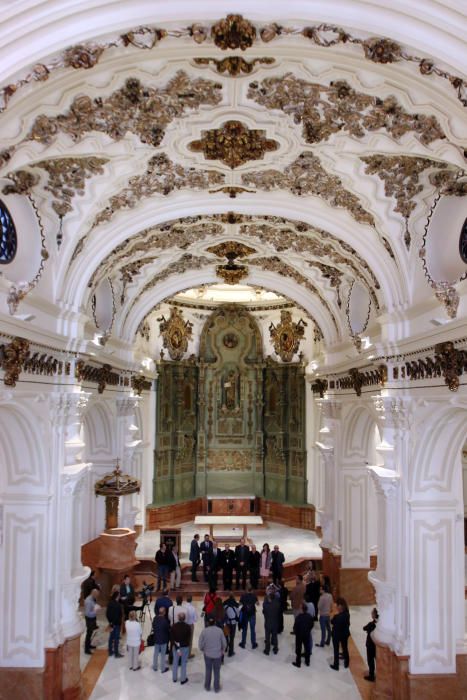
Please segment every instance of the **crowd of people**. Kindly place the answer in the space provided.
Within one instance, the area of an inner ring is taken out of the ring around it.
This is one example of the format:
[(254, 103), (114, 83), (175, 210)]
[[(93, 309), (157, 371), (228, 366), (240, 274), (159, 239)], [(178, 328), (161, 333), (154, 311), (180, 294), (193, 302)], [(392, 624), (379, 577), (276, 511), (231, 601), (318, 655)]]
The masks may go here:
[[(293, 587), (289, 591), (283, 580), (284, 555), (276, 544), (272, 551), (266, 543), (259, 553), (254, 545), (249, 547), (243, 538), (233, 550), (227, 543), (222, 551), (207, 534), (201, 542), (196, 534), (191, 542), (190, 553), (192, 581), (197, 581), (198, 568), (202, 565), (203, 577), (208, 589), (204, 596), (201, 616), (205, 623), (198, 641), (198, 648), (203, 653), (205, 664), (205, 689), (210, 690), (213, 675), (215, 692), (220, 691), (220, 671), (225, 656), (234, 657), (236, 630), (241, 633), (240, 648), (245, 648), (249, 637), (251, 648), (257, 650), (256, 617), (262, 612), (264, 623), (264, 655), (278, 654), (280, 636), (284, 630), (284, 615), (290, 606), (294, 620), (291, 634), (295, 636), (295, 667), (300, 668), (303, 660), (308, 667), (313, 648), (312, 630), (315, 622), (319, 620), (320, 638), (317, 648), (333, 645), (334, 658), (330, 668), (338, 672), (341, 658), (346, 669), (349, 665), (350, 613), (345, 599), (340, 597), (334, 601), (328, 577), (319, 575), (312, 567), (303, 575), (297, 576)], [(180, 564), (177, 551), (162, 544), (155, 557), (158, 567), (158, 595), (155, 602), (151, 633), (146, 643), (154, 646), (152, 665), (154, 671), (167, 672), (171, 663), (173, 682), (188, 683), (187, 668), (189, 659), (193, 658), (193, 639), (198, 613), (189, 594), (185, 599), (179, 591), (173, 599), (171, 591), (180, 587)], [(139, 654), (143, 647), (142, 626), (136, 615), (135, 593), (129, 576), (125, 576), (120, 586), (114, 586), (106, 610), (109, 627), (108, 651), (111, 656), (122, 658), (119, 648), (122, 625), (125, 620), (126, 638), (130, 669), (140, 670)], [(92, 635), (97, 626), (99, 587), (92, 574), (83, 587), (86, 628), (85, 654), (93, 654)], [(363, 628), (367, 633), (366, 646), (369, 672), (365, 679), (374, 682), (376, 650), (373, 636), (379, 614), (374, 608), (371, 621)], [(223, 589), (228, 593), (223, 598), (217, 593), (218, 572), (222, 572)], [(257, 592), (260, 579), (265, 587), (264, 600), (260, 603)], [(236, 590), (243, 591), (236, 597), (232, 589), (235, 570)]]

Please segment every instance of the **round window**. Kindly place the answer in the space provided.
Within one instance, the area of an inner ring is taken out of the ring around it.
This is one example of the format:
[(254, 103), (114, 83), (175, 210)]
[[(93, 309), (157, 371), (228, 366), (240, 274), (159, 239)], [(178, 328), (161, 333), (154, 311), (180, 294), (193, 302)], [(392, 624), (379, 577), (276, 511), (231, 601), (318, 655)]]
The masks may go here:
[(0, 264), (8, 264), (14, 259), (17, 249), (17, 238), (16, 229), (13, 220), (9, 211), (5, 204), (0, 199)]
[(459, 240), (459, 251), (462, 261), (467, 264), (467, 218), (466, 218), (462, 227)]

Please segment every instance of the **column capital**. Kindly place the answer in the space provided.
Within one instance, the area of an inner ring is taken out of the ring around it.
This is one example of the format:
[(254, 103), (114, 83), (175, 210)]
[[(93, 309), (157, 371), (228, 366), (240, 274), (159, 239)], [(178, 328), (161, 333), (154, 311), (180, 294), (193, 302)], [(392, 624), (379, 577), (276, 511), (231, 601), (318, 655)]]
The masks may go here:
[(91, 463), (79, 463), (75, 465), (66, 466), (61, 472), (62, 490), (64, 496), (70, 496), (78, 494), (82, 490), (85, 476), (88, 474)]
[(92, 392), (78, 391), (68, 391), (52, 393), (49, 397), (49, 403), (52, 421), (56, 425), (61, 425), (65, 426), (74, 421), (81, 422), (82, 418)]
[(141, 397), (129, 393), (124, 395), (117, 397), (116, 401), (117, 417), (128, 417), (134, 415), (136, 409), (141, 401)]
[(367, 469), (373, 481), (376, 492), (387, 500), (394, 499), (400, 484), (400, 477), (398, 473), (393, 470), (378, 466), (368, 466)]
[(316, 402), (320, 408), (324, 419), (339, 420), (341, 419), (342, 407), (342, 402), (335, 399), (318, 399)]

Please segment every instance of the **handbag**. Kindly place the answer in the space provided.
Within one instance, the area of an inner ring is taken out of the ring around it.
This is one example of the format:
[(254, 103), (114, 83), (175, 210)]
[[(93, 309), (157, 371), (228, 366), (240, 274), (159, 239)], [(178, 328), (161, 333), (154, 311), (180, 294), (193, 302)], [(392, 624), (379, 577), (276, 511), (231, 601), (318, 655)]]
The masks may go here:
[(148, 636), (147, 639), (146, 644), (148, 647), (156, 645), (155, 644), (155, 640), (154, 633), (151, 632)]
[(139, 653), (141, 653), (143, 652), (145, 648), (145, 644), (143, 639), (142, 638), (140, 642)]

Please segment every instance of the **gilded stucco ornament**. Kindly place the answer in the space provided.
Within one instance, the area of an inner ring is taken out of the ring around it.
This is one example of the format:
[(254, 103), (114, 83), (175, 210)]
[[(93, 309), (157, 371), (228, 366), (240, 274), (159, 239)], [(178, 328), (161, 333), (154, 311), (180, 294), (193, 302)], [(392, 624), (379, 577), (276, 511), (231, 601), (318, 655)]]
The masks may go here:
[(149, 323), (145, 317), (140, 323), (137, 329), (136, 334), (140, 334), (142, 338), (148, 342), (149, 342), (151, 333), (151, 329)]
[(219, 59), (204, 57), (193, 59), (196, 66), (208, 66), (212, 64), (219, 74), (227, 74), (231, 77), (236, 77), (242, 74), (248, 75), (252, 73), (256, 65), (270, 65), (274, 63), (275, 59), (271, 57), (264, 57), (248, 60), (240, 56), (228, 56), (225, 58)]
[(315, 195), (325, 200), (334, 207), (346, 209), (360, 223), (374, 225), (374, 217), (362, 207), (357, 196), (344, 188), (340, 178), (327, 172), (323, 167), (318, 157), (309, 152), (304, 152), (282, 172), (274, 169), (253, 171), (242, 175), (242, 182), (247, 185), (252, 185), (261, 190), (271, 191), (277, 189), (285, 189), (296, 195)]
[(280, 357), (283, 362), (291, 362), (294, 356), (299, 350), (300, 343), (304, 337), (305, 327), (307, 326), (306, 322), (302, 319), (295, 323), (292, 319), (292, 315), (290, 311), (282, 310), (280, 322), (276, 327), (272, 322), (269, 327), (270, 338), (273, 344), (275, 353)]
[(7, 386), (15, 387), (29, 353), (30, 344), (28, 340), (15, 336), (9, 344), (2, 345), (0, 357), (1, 367), (4, 372), (4, 384)]
[[(117, 246), (100, 264), (91, 278), (88, 286), (93, 287), (105, 276), (114, 275), (119, 269), (123, 279), (123, 271), (128, 264), (129, 275), (141, 269), (141, 266), (153, 261), (155, 251), (176, 248), (186, 251), (196, 242), (226, 233), (224, 228), (225, 224), (238, 226), (238, 235), (252, 240), (253, 245), (257, 241), (272, 247), (278, 254), (286, 250), (304, 256), (308, 265), (317, 268), (325, 278), (330, 280), (331, 287), (338, 288), (342, 275), (346, 273), (361, 281), (368, 289), (375, 307), (379, 310), (379, 305), (375, 290), (381, 287), (371, 268), (352, 246), (336, 238), (327, 232), (304, 223), (274, 216), (252, 216), (230, 212), (220, 214), (205, 216), (187, 217), (166, 222), (158, 227), (145, 229)], [(207, 252), (221, 251), (225, 252), (224, 248), (213, 246)], [(240, 246), (240, 240), (235, 243)]]
[(223, 123), (220, 128), (207, 130), (201, 133), (202, 138), (189, 143), (188, 148), (193, 152), (202, 152), (206, 160), (219, 160), (232, 169), (238, 167), (251, 160), (262, 160), (266, 152), (276, 151), (279, 147), (279, 143), (275, 140), (266, 138), (264, 130), (249, 129), (246, 125), (237, 120), (230, 120)]
[(197, 44), (202, 44), (208, 39), (210, 32), (213, 42), (223, 50), (229, 48), (239, 48), (243, 50), (251, 46), (259, 33), (263, 43), (268, 43), (282, 36), (300, 34), (317, 46), (324, 49), (342, 44), (361, 48), (366, 59), (372, 62), (382, 64), (403, 61), (418, 65), (419, 71), (422, 76), (438, 77), (448, 81), (455, 91), (460, 102), (467, 107), (467, 81), (437, 66), (432, 59), (410, 54), (394, 41), (386, 37), (372, 37), (364, 39), (353, 35), (341, 27), (324, 23), (301, 28), (296, 26), (288, 27), (271, 22), (259, 28), (239, 15), (229, 15), (228, 17), (215, 23), (211, 28), (201, 23), (195, 23), (187, 27), (172, 27), (165, 29), (149, 26), (138, 26), (119, 36), (93, 45), (80, 45), (69, 48), (60, 54), (54, 56), (45, 63), (38, 63), (22, 77), (0, 89), (0, 112), (6, 108), (12, 96), (22, 87), (32, 82), (41, 82), (47, 80), (53, 71), (65, 68), (89, 70), (95, 66), (104, 52), (111, 49), (123, 49), (130, 46), (143, 50), (154, 50), (163, 38), (173, 39), (190, 38)]
[(256, 252), (255, 249), (235, 241), (231, 241), (222, 243), (206, 249), (207, 251), (219, 257), (226, 257), (228, 261), (226, 265), (220, 265), (216, 267), (216, 274), (226, 283), (232, 285), (238, 284), (248, 276), (248, 268), (244, 265), (236, 263), (236, 259), (246, 257)]
[(304, 141), (313, 145), (328, 140), (332, 134), (347, 133), (356, 138), (363, 138), (369, 132), (383, 130), (397, 140), (409, 132), (417, 134), (422, 144), (426, 145), (438, 139), (444, 139), (445, 135), (435, 115), (411, 114), (402, 107), (393, 95), (382, 98), (356, 91), (344, 80), (330, 82), (329, 85), (314, 83), (298, 78), (290, 72), (280, 77), (270, 77), (250, 84), (247, 96), (259, 104), (270, 109), (278, 109), (291, 116), (296, 124), (302, 124)]
[(86, 95), (79, 95), (74, 98), (68, 110), (57, 115), (39, 115), (24, 139), (7, 151), (10, 157), (22, 143), (33, 140), (45, 145), (51, 144), (61, 132), (69, 136), (78, 143), (90, 132), (101, 132), (116, 141), (123, 139), (128, 132), (136, 135), (142, 143), (157, 147), (161, 142), (168, 124), (203, 105), (216, 105), (222, 100), (222, 86), (218, 83), (202, 78), (193, 78), (183, 71), (178, 71), (170, 81), (163, 87), (154, 88), (143, 84), (138, 78), (128, 78), (122, 87), (116, 90), (106, 97), (98, 97), (92, 98)]
[[(96, 175), (104, 172), (103, 165), (109, 162), (109, 159), (94, 157), (74, 158), (68, 157), (39, 161), (30, 165), (31, 168), (40, 168), (46, 171), (48, 176), (44, 189), (53, 196), (52, 207), (59, 217), (64, 217), (72, 208), (72, 200), (74, 196), (84, 194), (86, 180)], [(39, 178), (25, 169), (8, 174), (8, 178), (15, 184), (4, 187), (3, 193), (30, 194), (33, 187), (39, 185)]]
[(429, 182), (440, 190), (441, 194), (463, 196), (467, 194), (466, 182), (459, 181), (459, 170), (450, 168), (447, 163), (424, 158), (404, 155), (390, 156), (379, 154), (370, 155), (360, 158), (366, 165), (365, 172), (371, 175), (376, 174), (384, 183), (385, 196), (396, 198), (396, 206), (393, 210), (403, 215), (405, 222), (405, 242), (408, 250), (410, 246), (409, 218), (416, 206), (415, 197), (424, 190), (425, 183), (421, 180), (421, 176), (425, 171), (433, 170), (429, 176)]
[(170, 310), (170, 316), (168, 320), (163, 316), (158, 318), (160, 332), (163, 339), (163, 347), (167, 349), (171, 360), (181, 360), (188, 349), (188, 341), (192, 336), (192, 323), (183, 319), (182, 311), (178, 308), (172, 307)]
[(212, 26), (211, 31), (211, 36), (216, 46), (222, 50), (233, 49), (239, 49), (244, 50), (251, 47), (256, 37), (256, 29), (250, 21), (244, 19), (242, 15), (234, 14), (229, 14), (226, 18), (219, 21)]
[(237, 241), (227, 241), (208, 248), (205, 250), (215, 255), (221, 257), (228, 257), (233, 254), (237, 258), (246, 257), (257, 252), (255, 249)]
[(457, 391), (459, 386), (459, 376), (463, 374), (464, 360), (464, 352), (455, 348), (453, 342), (445, 342), (435, 345), (435, 361), (439, 363), (446, 384), (451, 392)]
[(76, 69), (89, 69), (95, 66), (98, 62), (104, 50), (104, 47), (99, 45), (77, 45), (67, 49), (64, 53), (64, 66)]
[(137, 206), (142, 199), (158, 194), (166, 196), (176, 189), (191, 189), (200, 190), (207, 189), (213, 185), (220, 184), (224, 181), (224, 175), (212, 170), (199, 170), (191, 167), (185, 168), (171, 161), (166, 154), (162, 153), (150, 158), (144, 175), (131, 177), (128, 185), (117, 194), (111, 197), (108, 206), (102, 210), (96, 215), (93, 226), (96, 226), (111, 219), (116, 212), (121, 209), (131, 209)]

